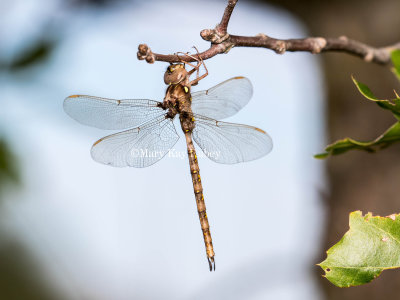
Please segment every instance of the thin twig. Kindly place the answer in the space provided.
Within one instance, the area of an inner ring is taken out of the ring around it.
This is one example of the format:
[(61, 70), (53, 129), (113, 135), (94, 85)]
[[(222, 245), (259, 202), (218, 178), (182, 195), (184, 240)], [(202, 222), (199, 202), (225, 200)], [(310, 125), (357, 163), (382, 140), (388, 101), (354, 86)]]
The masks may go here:
[(223, 36), (227, 34), (227, 29), (230, 18), (233, 11), (238, 0), (229, 0), (228, 3), (227, 7), (226, 7), (222, 18), (220, 23), (217, 25), (215, 29), (217, 33), (221, 36)]
[[(360, 57), (367, 62), (372, 62), (383, 65), (390, 63), (390, 52), (396, 49), (400, 49), (400, 42), (390, 46), (379, 48), (375, 48), (357, 41), (348, 38), (344, 36), (337, 38), (312, 37), (301, 39), (291, 39), (283, 40), (270, 37), (264, 34), (259, 34), (255, 36), (244, 36), (228, 35), (227, 29), (230, 17), (238, 0), (229, 0), (220, 23), (213, 29), (203, 29), (200, 34), (203, 39), (211, 42), (210, 48), (203, 52), (194, 55), (199, 59), (206, 60), (218, 54), (227, 53), (234, 47), (259, 47), (269, 49), (274, 51), (278, 54), (282, 54), (287, 51), (295, 52), (298, 51), (309, 52), (313, 54), (324, 52), (343, 52)], [(168, 55), (153, 53), (149, 47), (145, 44), (140, 44), (137, 55), (138, 59), (145, 60), (150, 63), (157, 61), (161, 61), (173, 63), (184, 61), (191, 62), (196, 60), (188, 56)]]

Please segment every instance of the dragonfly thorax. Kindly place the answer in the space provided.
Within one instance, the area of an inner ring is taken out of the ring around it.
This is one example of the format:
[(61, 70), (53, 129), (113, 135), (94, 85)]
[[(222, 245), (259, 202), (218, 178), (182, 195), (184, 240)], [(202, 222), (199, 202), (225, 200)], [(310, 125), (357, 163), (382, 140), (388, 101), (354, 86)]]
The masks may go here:
[(192, 114), (191, 107), (191, 102), (190, 89), (186, 86), (181, 83), (177, 84), (170, 85), (167, 89), (163, 104), (164, 109), (168, 110), (167, 116), (170, 118), (174, 118), (176, 114), (188, 113)]

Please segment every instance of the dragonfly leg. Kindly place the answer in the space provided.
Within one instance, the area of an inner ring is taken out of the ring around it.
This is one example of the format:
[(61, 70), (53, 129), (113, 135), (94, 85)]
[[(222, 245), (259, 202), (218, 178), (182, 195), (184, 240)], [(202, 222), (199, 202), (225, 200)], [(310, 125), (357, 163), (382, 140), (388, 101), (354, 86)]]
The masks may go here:
[(203, 61), (199, 55), (199, 52), (196, 46), (194, 46), (192, 47), (196, 50), (198, 57), (198, 66), (196, 74), (196, 78), (200, 77), (199, 76), (199, 69), (202, 63), (204, 67), (205, 66)]
[[(197, 85), (199, 81), (206, 77), (208, 74), (208, 70), (204, 62), (200, 56), (199, 57), (199, 52), (197, 48), (194, 45), (193, 47), (197, 52), (198, 57), (197, 62), (198, 60), (197, 70), (196, 79), (195, 79), (192, 81), (190, 83), (191, 86)], [(199, 76), (199, 69), (202, 64), (205, 70), (205, 73), (201, 76)]]
[(195, 65), (189, 62), (187, 62), (183, 60), (178, 57), (180, 60), (181, 63), (186, 64), (192, 67), (193, 69), (189, 71), (188, 70), (188, 75), (190, 75), (195, 71), (199, 72), (199, 69), (201, 65), (201, 63), (199, 59), (190, 54), (188, 53), (190, 52), (185, 53), (181, 52), (177, 52), (177, 54), (181, 54), (189, 57), (197, 61), (197, 65)]
[[(181, 61), (181, 62), (190, 66), (193, 68), (192, 70), (188, 71), (188, 75), (190, 76), (191, 75), (196, 71), (196, 78), (190, 82), (190, 85), (193, 86), (197, 85), (199, 81), (206, 77), (208, 75), (208, 71), (203, 60), (202, 60), (200, 56), (196, 57), (190, 54), (181, 52), (177, 52), (179, 53), (189, 57), (197, 61), (197, 65), (191, 64), (190, 62), (186, 62), (182, 60)], [(206, 72), (203, 75), (199, 76), (200, 74), (199, 75), (200, 66), (203, 65)], [(198, 49), (194, 46), (192, 47), (196, 49), (198, 56), (199, 52)]]
[(203, 66), (206, 72), (201, 76), (199, 77), (197, 74), (196, 79), (192, 80), (190, 83), (191, 86), (197, 85), (199, 81), (203, 79), (207, 76), (208, 76), (208, 69), (207, 69), (205, 64), (201, 59), (201, 64), (203, 64)]

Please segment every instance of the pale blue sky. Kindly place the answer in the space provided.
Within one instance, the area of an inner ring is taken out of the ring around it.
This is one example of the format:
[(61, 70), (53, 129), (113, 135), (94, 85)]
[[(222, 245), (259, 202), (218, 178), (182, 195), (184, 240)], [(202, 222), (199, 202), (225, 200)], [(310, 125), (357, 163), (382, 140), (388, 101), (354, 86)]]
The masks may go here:
[[(47, 66), (40, 66), (25, 75), (26, 81), (3, 75), (0, 91), (0, 125), (20, 159), (23, 170), (24, 190), (9, 195), (14, 201), (8, 202), (6, 225), (31, 248), (44, 266), (50, 280), (68, 295), (68, 299), (79, 299), (83, 295), (90, 299), (201, 299), (206, 288), (208, 299), (321, 299), (310, 272), (320, 248), (319, 239), (323, 225), (323, 210), (318, 196), (324, 187), (323, 164), (311, 157), (323, 148), (324, 130), (323, 116), (324, 102), (321, 74), (316, 57), (302, 53), (290, 53), (280, 56), (264, 49), (235, 48), (227, 55), (220, 55), (206, 62), (210, 75), (192, 90), (206, 89), (233, 76), (247, 76), (253, 84), (254, 94), (249, 104), (228, 121), (254, 125), (268, 132), (273, 139), (274, 149), (269, 155), (256, 161), (235, 165), (219, 165), (205, 158), (199, 159), (206, 203), (216, 255), (216, 273), (209, 273), (192, 187), (187, 159), (166, 158), (146, 169), (114, 168), (98, 164), (91, 160), (90, 147), (95, 140), (111, 133), (78, 124), (62, 111), (62, 101), (70, 94), (84, 94), (114, 98), (143, 98), (162, 100), (165, 92), (163, 73), (168, 64), (160, 63), (150, 65), (136, 59), (137, 44), (145, 42), (157, 53), (189, 51), (194, 44), (202, 51), (209, 46), (199, 36), (199, 30), (213, 27), (219, 21), (226, 1), (153, 1), (125, 4), (103, 11), (88, 10), (69, 12), (52, 8), (60, 5), (58, 0), (39, 1), (21, 0), (9, 18), (0, 22), (7, 25), (6, 39), (11, 42), (4, 49), (10, 52), (21, 47), (24, 36), (34, 35), (42, 21), (50, 15), (62, 30), (62, 41)], [(239, 1), (228, 28), (231, 33), (249, 35), (261, 32), (283, 38), (306, 36), (305, 28), (289, 14), (275, 8)], [(182, 135), (174, 149), (185, 152), (184, 139)]]

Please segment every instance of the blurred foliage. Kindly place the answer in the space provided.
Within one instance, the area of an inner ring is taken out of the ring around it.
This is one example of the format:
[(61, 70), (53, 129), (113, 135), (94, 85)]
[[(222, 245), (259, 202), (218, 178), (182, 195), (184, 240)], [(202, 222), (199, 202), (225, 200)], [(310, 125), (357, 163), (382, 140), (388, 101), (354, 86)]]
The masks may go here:
[(10, 150), (4, 139), (0, 139), (0, 190), (1, 192), (3, 186), (8, 183), (14, 183), (16, 184), (20, 182), (20, 178), (17, 167), (16, 163), (16, 159), (13, 154)]
[(30, 45), (30, 47), (24, 48), (23, 52), (18, 55), (10, 62), (4, 61), (0, 62), (0, 69), (5, 69), (9, 71), (18, 71), (23, 70), (34, 65), (45, 62), (49, 57), (56, 45), (56, 41), (52, 40), (39, 40)]
[[(392, 144), (400, 141), (400, 96), (395, 92), (395, 98), (390, 100), (382, 99), (378, 99), (373, 93), (368, 86), (358, 81), (353, 77), (353, 81), (356, 86), (362, 95), (369, 100), (373, 101), (380, 107), (390, 111), (397, 120), (398, 121), (388, 129), (380, 136), (372, 141), (366, 142), (362, 142), (349, 138), (339, 140), (332, 144), (327, 146), (324, 153), (321, 153), (314, 156), (316, 158), (322, 159), (332, 155), (336, 155), (344, 153), (350, 150), (362, 150), (370, 152), (374, 152), (380, 149), (386, 148)], [(400, 80), (400, 51), (393, 51), (392, 53), (393, 71)]]
[[(0, 227), (0, 299), (11, 300), (45, 300), (64, 299), (54, 291), (52, 289), (43, 277), (30, 252), (22, 245), (17, 240), (17, 239), (6, 232), (4, 227)], [(1, 193), (7, 184), (13, 184), (19, 186), (21, 181), (16, 158), (8, 146), (4, 139), (0, 139), (0, 200), (6, 200), (6, 193)], [(4, 207), (0, 205), (0, 214)], [(0, 225), (4, 225), (4, 223), (0, 223)]]
[[(17, 54), (14, 58), (6, 60), (0, 56), (0, 70), (11, 71), (17, 71), (24, 70), (30, 67), (41, 63), (45, 63), (53, 52), (58, 43), (62, 33), (58, 27), (53, 24), (50, 18), (48, 25), (43, 28), (39, 38), (26, 44), (29, 46), (24, 47), (22, 52)], [(71, 8), (80, 9), (88, 6), (92, 9), (96, 8), (105, 9), (127, 1), (124, 0), (69, 0), (65, 2), (71, 6), (65, 8), (69, 9)], [(53, 32), (55, 27), (57, 31)]]
[[(65, 299), (54, 291), (50, 284), (44, 277), (31, 252), (20, 243), (17, 238), (7, 231), (5, 227), (0, 227), (0, 299), (11, 300), (44, 300)], [(47, 40), (40, 39), (33, 42), (20, 53), (11, 61), (0, 60), (0, 70), (11, 72), (23, 71), (35, 65), (46, 63), (56, 45), (56, 40), (47, 39)], [(12, 151), (4, 138), (0, 138), (0, 203), (7, 200), (7, 193), (4, 193), (6, 185), (13, 185), (17, 187), (21, 187), (21, 178), (17, 158)], [(0, 206), (0, 216), (4, 214), (4, 206)], [(0, 225), (4, 226), (6, 224), (1, 222)]]
[(327, 252), (328, 256), (319, 266), (325, 271), (325, 277), (334, 284), (339, 287), (347, 287), (361, 285), (370, 282), (381, 274), (383, 270), (391, 269), (400, 267), (400, 215), (393, 215), (386, 217), (374, 216), (370, 213), (362, 217), (362, 211), (357, 211), (350, 214), (350, 229), (337, 244), (330, 248)]
[[(25, 247), (18, 236), (13, 234), (7, 223), (7, 218), (2, 218), (0, 225), (0, 299), (9, 300), (53, 300), (66, 299), (54, 290), (51, 283), (45, 277), (34, 255), (29, 248)], [(39, 65), (45, 66), (56, 47), (59, 41), (58, 34), (56, 39), (51, 33), (54, 26), (46, 26), (43, 30), (42, 34), (35, 39), (26, 42), (24, 47), (16, 53), (11, 58), (5, 58), (0, 56), (0, 71), (11, 73), (12, 72), (22, 72)], [(0, 138), (0, 204), (3, 204), (7, 199), (8, 192), (4, 190), (8, 184), (18, 188), (22, 188), (20, 170), (17, 158), (12, 151), (4, 138)], [(7, 216), (5, 209), (8, 206), (0, 205), (0, 216)]]
[(42, 276), (40, 268), (34, 262), (30, 255), (30, 253), (25, 250), (23, 246), (16, 242), (2, 241), (0, 248), (0, 299), (9, 300), (47, 300), (64, 299), (50, 288), (46, 282), (41, 279)]

